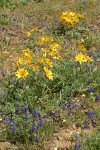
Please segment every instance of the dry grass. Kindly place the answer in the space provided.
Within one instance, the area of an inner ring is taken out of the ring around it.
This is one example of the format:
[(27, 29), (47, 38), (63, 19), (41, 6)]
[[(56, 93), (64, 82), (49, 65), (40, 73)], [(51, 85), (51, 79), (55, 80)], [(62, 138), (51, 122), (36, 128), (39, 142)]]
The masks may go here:
[[(26, 34), (29, 30), (30, 30), (35, 26), (39, 26), (39, 33), (36, 34), (39, 35), (48, 35), (46, 34), (51, 35), (51, 34), (47, 29), (47, 27), (54, 28), (56, 27), (55, 22), (57, 20), (59, 20), (59, 15), (60, 15), (62, 11), (73, 11), (82, 13), (84, 16), (84, 24), (88, 27), (92, 27), (92, 29), (90, 33), (89, 32), (89, 36), (92, 36), (94, 40), (95, 41), (93, 46), (90, 50), (95, 51), (95, 49), (99, 49), (100, 44), (99, 39), (99, 31), (100, 23), (99, 14), (100, 6), (98, 0), (89, 0), (89, 4), (87, 6), (85, 3), (83, 9), (81, 6), (83, 0), (77, 0), (77, 4), (75, 0), (61, 0), (63, 1), (55, 0), (43, 0), (45, 1), (38, 3), (33, 2), (35, 1), (30, 2), (25, 5), (21, 5), (17, 8), (13, 10), (2, 8), (0, 10), (0, 15), (1, 19), (4, 14), (6, 14), (10, 22), (11, 20), (11, 24), (5, 25), (1, 25), (0, 23), (1, 29), (2, 31), (3, 27), (4, 29), (5, 30), (0, 32), (1, 36), (0, 43), (0, 71), (11, 71), (15, 70), (15, 62), (17, 58), (20, 54), (22, 49), (23, 49), (27, 48), (25, 44), (25, 40), (27, 39)], [(69, 50), (74, 49), (76, 45), (77, 41), (72, 39), (68, 41), (69, 45)], [(62, 35), (62, 37), (58, 37), (58, 39), (62, 45), (62, 43), (64, 38)], [(69, 134), (69, 131), (65, 132), (65, 129), (64, 129), (62, 133), (62, 129), (61, 129), (60, 133)], [(18, 29), (14, 28), (15, 25), (19, 25), (21, 27)], [(44, 26), (41, 30), (41, 24), (44, 23)], [(51, 142), (48, 147), (51, 146)], [(74, 131), (78, 132), (76, 129)], [(56, 146), (59, 147), (59, 144)], [(12, 19), (16, 19), (15, 21)], [(57, 144), (58, 140), (56, 143)]]

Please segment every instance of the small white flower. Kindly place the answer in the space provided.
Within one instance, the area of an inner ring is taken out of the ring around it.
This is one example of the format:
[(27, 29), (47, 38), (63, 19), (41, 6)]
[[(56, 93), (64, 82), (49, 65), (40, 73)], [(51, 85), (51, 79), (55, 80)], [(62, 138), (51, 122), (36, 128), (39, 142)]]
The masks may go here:
[(66, 122), (65, 118), (63, 121), (64, 122)]
[(83, 94), (82, 93), (82, 97), (85, 97), (87, 95)]
[(2, 118), (0, 118), (0, 122), (2, 122)]
[(59, 149), (55, 147), (54, 150), (55, 150)]
[(71, 136), (73, 132), (71, 130), (70, 134)]

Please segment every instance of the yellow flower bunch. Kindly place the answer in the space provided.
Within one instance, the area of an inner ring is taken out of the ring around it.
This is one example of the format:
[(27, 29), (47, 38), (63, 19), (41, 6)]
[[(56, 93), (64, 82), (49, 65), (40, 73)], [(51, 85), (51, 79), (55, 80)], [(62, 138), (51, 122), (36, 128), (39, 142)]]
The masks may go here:
[(72, 28), (74, 25), (78, 23), (81, 18), (82, 18), (84, 17), (80, 14), (72, 12), (62, 12), (62, 14), (60, 16), (60, 21), (63, 25), (67, 25), (68, 28)]
[(54, 59), (59, 60), (61, 58), (58, 51), (51, 51), (47, 54), (50, 56)]
[[(33, 56), (30, 50), (28, 49), (22, 50), (22, 57), (19, 57), (16, 63), (17, 67), (29, 67), (33, 69), (35, 71), (39, 71), (43, 70), (45, 72), (45, 76), (50, 80), (53, 80), (53, 76), (51, 70), (48, 69), (52, 67), (53, 67), (53, 61), (51, 60), (56, 59), (58, 60), (60, 57), (59, 51), (61, 50), (61, 46), (56, 42), (54, 42), (53, 38), (47, 36), (43, 36), (39, 38), (37, 42), (41, 45), (41, 44), (45, 44), (47, 45), (43, 45), (43, 46), (40, 50), (40, 52), (35, 54), (34, 61), (36, 63), (33, 63)], [(16, 77), (17, 75), (18, 79), (19, 77), (20, 79), (19, 74), (20, 69), (19, 71), (18, 69)]]
[(78, 54), (77, 54), (75, 58), (76, 60), (77, 61), (81, 64), (85, 62), (89, 62), (93, 61), (93, 59), (85, 54), (80, 53)]
[(53, 62), (50, 62), (52, 61), (48, 58), (45, 58), (45, 62), (49, 67), (53, 67)]
[(28, 65), (32, 63), (32, 56), (31, 52), (27, 49), (23, 50), (22, 49), (23, 55), (20, 59), (19, 57), (18, 60), (16, 62), (17, 67), (19, 67), (21, 65), (27, 65), (28, 63)]
[(49, 42), (53, 42), (55, 40), (51, 37), (45, 36), (41, 36), (36, 43), (37, 45), (41, 45), (45, 44)]
[(58, 43), (54, 42), (52, 44), (51, 43), (49, 47), (51, 51), (57, 51), (61, 49), (61, 47)]

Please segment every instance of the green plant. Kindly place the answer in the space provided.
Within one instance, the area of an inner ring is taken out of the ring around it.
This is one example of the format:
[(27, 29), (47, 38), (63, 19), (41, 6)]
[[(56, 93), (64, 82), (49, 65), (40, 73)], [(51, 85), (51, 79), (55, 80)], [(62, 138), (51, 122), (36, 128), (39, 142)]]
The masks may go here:
[(0, 3), (0, 7), (6, 7), (12, 9), (13, 9), (17, 8), (18, 4), (17, 6), (17, 3), (16, 3), (11, 0), (1, 0)]
[(85, 143), (81, 142), (83, 143), (82, 147), (83, 150), (91, 150), (89, 149), (94, 150), (99, 150), (100, 148), (100, 141), (99, 143), (100, 139), (100, 135), (99, 131), (97, 131), (92, 135), (91, 136), (91, 137), (85, 139), (84, 142)]

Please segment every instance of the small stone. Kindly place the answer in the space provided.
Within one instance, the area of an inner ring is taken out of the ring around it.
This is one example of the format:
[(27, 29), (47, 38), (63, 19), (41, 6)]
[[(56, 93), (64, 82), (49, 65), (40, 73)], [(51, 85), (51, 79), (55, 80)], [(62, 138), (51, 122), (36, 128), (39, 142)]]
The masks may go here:
[(64, 118), (63, 123), (67, 121), (65, 120)]
[(73, 124), (73, 128), (75, 131), (76, 127), (75, 124)]
[(57, 138), (59, 141), (63, 141), (63, 137), (59, 135)]
[(54, 150), (55, 150), (59, 149), (55, 147)]
[(85, 97), (87, 95), (83, 94), (82, 93), (82, 97)]
[(0, 150), (10, 149), (10, 143), (8, 142), (0, 142)]

